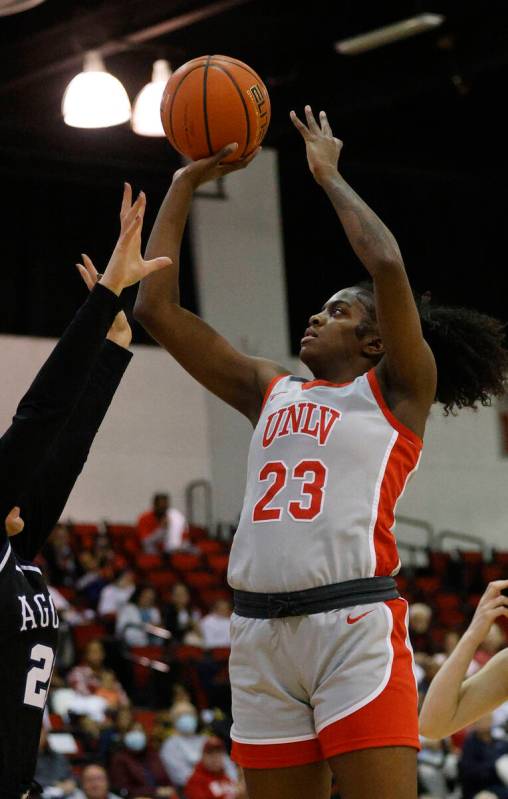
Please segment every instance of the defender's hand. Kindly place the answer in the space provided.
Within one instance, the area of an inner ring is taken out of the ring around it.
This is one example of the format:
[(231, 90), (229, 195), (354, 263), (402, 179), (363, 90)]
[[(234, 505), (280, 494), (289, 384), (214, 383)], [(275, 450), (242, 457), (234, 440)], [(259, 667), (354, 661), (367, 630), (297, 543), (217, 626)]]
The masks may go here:
[(24, 522), (20, 515), (20, 508), (17, 506), (12, 509), (8, 515), (5, 520), (5, 528), (8, 536), (13, 536), (23, 531), (24, 527)]
[(172, 263), (169, 257), (160, 257), (145, 261), (141, 254), (141, 233), (146, 203), (146, 196), (142, 191), (132, 205), (132, 190), (129, 184), (125, 182), (121, 209), (120, 213), (121, 227), (120, 235), (107, 267), (99, 282), (106, 286), (115, 293), (119, 295), (123, 289), (138, 282), (151, 273), (167, 267)]
[[(125, 312), (121, 311), (116, 316), (107, 334), (107, 338), (118, 345), (127, 349), (131, 343), (132, 337), (132, 331), (127, 319)], [(82, 254), (83, 264), (80, 263), (76, 264), (82, 278), (90, 291), (95, 285), (101, 277), (97, 271), (91, 259), (86, 254)]]
[(210, 157), (191, 162), (184, 167), (176, 171), (173, 177), (173, 181), (185, 180), (189, 181), (194, 191), (205, 183), (225, 176), (233, 172), (245, 169), (254, 159), (262, 148), (258, 147), (253, 153), (246, 158), (235, 162), (222, 164), (222, 160), (235, 151), (238, 147), (238, 143), (232, 143), (223, 148), (217, 153)]
[(334, 137), (325, 112), (320, 111), (320, 125), (315, 119), (311, 107), (307, 105), (305, 109), (307, 126), (300, 120), (294, 111), (290, 111), (290, 118), (304, 140), (309, 168), (315, 179), (319, 183), (332, 176), (337, 174), (338, 162), (343, 145), (342, 141)]

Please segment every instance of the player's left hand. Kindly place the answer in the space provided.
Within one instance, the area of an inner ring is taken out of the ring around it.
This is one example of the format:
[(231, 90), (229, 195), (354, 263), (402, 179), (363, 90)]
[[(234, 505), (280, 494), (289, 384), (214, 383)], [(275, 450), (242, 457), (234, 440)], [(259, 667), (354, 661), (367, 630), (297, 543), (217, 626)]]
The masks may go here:
[(325, 112), (321, 110), (318, 124), (310, 106), (305, 105), (306, 125), (301, 121), (294, 111), (290, 111), (290, 117), (294, 125), (301, 135), (305, 142), (307, 158), (310, 170), (316, 181), (320, 183), (337, 173), (338, 163), (343, 144), (341, 140), (333, 136), (333, 132), (329, 123)]
[[(107, 338), (120, 346), (128, 348), (132, 339), (132, 331), (124, 311), (120, 311), (116, 316), (107, 334)], [(90, 291), (94, 288), (100, 277), (92, 261), (88, 255), (82, 254), (83, 263), (76, 264), (82, 278)]]
[(20, 508), (17, 506), (12, 509), (8, 515), (5, 520), (5, 527), (8, 537), (13, 536), (23, 531), (24, 527), (24, 522), (20, 515)]
[(222, 163), (224, 159), (235, 151), (238, 147), (238, 143), (233, 143), (226, 146), (210, 157), (197, 160), (189, 163), (184, 167), (175, 172), (173, 178), (173, 182), (180, 180), (187, 180), (191, 185), (193, 190), (207, 182), (221, 178), (233, 172), (247, 168), (261, 150), (261, 146), (248, 156), (237, 161)]

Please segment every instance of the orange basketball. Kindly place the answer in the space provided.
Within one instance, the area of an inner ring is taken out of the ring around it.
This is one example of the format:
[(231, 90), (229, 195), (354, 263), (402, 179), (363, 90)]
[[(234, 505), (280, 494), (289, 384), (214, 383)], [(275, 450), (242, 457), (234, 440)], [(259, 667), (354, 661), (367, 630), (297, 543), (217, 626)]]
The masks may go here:
[(239, 143), (236, 152), (227, 157), (224, 161), (235, 161), (250, 155), (262, 141), (269, 125), (271, 110), (267, 89), (257, 73), (244, 63), (228, 56), (216, 55), (196, 58), (186, 63), (173, 73), (165, 88), (161, 104), (161, 119), (167, 137), (174, 148), (184, 155), (194, 160), (212, 155), (226, 145), (233, 142)]

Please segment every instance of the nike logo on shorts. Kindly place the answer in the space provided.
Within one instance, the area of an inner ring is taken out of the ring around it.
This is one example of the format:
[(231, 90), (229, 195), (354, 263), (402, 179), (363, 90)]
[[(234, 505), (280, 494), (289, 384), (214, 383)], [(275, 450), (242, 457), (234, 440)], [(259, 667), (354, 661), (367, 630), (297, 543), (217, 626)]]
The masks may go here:
[(352, 617), (349, 613), (346, 620), (348, 624), (353, 624), (364, 618), (368, 614), (373, 612), (373, 610), (364, 613), (356, 617)]

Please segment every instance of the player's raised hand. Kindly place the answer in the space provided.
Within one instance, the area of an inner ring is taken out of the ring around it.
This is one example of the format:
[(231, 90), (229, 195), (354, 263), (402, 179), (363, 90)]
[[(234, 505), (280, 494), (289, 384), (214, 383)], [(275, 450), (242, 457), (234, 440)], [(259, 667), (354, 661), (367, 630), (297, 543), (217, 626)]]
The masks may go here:
[(12, 509), (8, 515), (5, 520), (5, 528), (7, 533), (9, 537), (17, 534), (23, 531), (24, 527), (24, 522), (20, 515), (20, 507), (17, 506)]
[(121, 228), (117, 243), (104, 273), (99, 282), (106, 286), (119, 295), (123, 289), (136, 283), (151, 273), (169, 266), (172, 261), (167, 257), (160, 257), (149, 260), (142, 259), (141, 251), (141, 234), (146, 204), (145, 193), (141, 192), (132, 205), (132, 191), (130, 184), (125, 183), (120, 214)]
[(310, 106), (305, 105), (306, 124), (300, 120), (294, 111), (290, 111), (290, 117), (295, 127), (300, 133), (305, 143), (308, 163), (311, 172), (318, 183), (332, 176), (337, 173), (338, 163), (343, 144), (341, 140), (334, 137), (325, 112), (321, 110), (318, 124)]
[(503, 592), (508, 590), (508, 580), (498, 580), (490, 583), (480, 600), (466, 634), (469, 638), (473, 638), (479, 644), (483, 641), (492, 625), (497, 618), (501, 616), (508, 617), (508, 598)]
[[(108, 332), (107, 338), (122, 347), (128, 348), (132, 339), (132, 331), (124, 311), (120, 311), (116, 316)], [(78, 271), (90, 292), (102, 276), (98, 272), (89, 256), (83, 253), (82, 255), (83, 263), (76, 264)]]
[(189, 181), (194, 190), (204, 183), (223, 177), (233, 172), (241, 170), (249, 166), (260, 151), (262, 147), (258, 147), (255, 151), (245, 158), (234, 162), (222, 163), (225, 158), (234, 152), (238, 147), (238, 143), (233, 143), (228, 145), (210, 157), (191, 162), (176, 172), (173, 177), (173, 181), (184, 179)]

